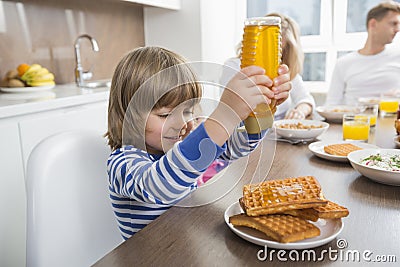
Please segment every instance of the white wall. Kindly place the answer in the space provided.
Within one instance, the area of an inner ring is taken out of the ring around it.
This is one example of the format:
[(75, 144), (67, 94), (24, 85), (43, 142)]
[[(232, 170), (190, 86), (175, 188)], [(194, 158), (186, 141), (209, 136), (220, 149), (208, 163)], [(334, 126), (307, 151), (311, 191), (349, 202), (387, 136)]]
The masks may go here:
[[(145, 41), (145, 46), (161, 46), (174, 51), (182, 55), (190, 62), (197, 61), (217, 63), (222, 65), (228, 58), (236, 56), (235, 48), (242, 38), (244, 20), (246, 16), (246, 0), (181, 0), (181, 10), (167, 10), (159, 8), (149, 7), (144, 7), (144, 19)], [(220, 94), (219, 90), (206, 85), (203, 96), (207, 98), (218, 99)], [(218, 82), (222, 71), (222, 67), (218, 69), (213, 65), (207, 65), (211, 68), (208, 72), (213, 71), (212, 76), (208, 81)], [(204, 68), (201, 72), (207, 72)]]
[(246, 14), (246, 0), (181, 0), (181, 9), (176, 11), (150, 7), (144, 7), (144, 14), (145, 45), (156, 45), (165, 47), (174, 51), (184, 56), (190, 61), (209, 61), (222, 64), (227, 58), (235, 56), (235, 47), (242, 37), (243, 24)]
[(243, 31), (244, 20), (246, 16), (246, 0), (217, 0), (203, 0), (200, 2), (201, 20), (202, 54), (202, 60), (215, 62), (221, 64), (228, 58), (236, 56), (236, 45), (241, 42)]
[(190, 61), (197, 61), (201, 60), (200, 10), (199, 0), (183, 0), (181, 3), (181, 10), (172, 10), (150, 7), (144, 7), (144, 23), (145, 45), (148, 46), (161, 46), (167, 48), (176, 52), (187, 58)]

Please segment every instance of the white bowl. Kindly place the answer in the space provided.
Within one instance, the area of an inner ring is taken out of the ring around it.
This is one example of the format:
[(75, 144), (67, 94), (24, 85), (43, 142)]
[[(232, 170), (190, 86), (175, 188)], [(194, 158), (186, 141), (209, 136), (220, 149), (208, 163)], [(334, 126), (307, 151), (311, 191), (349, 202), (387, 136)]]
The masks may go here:
[[(309, 140), (314, 139), (323, 133), (329, 128), (329, 124), (325, 122), (314, 120), (303, 120), (290, 119), (286, 120), (279, 120), (274, 122), (274, 126), (278, 135), (284, 138), (291, 139), (298, 139)], [(306, 126), (317, 126), (320, 128), (304, 129), (294, 129), (280, 128), (280, 126), (287, 124), (296, 124), (300, 123)]]
[(390, 185), (400, 186), (400, 171), (393, 171), (381, 169), (377, 169), (376, 167), (367, 166), (361, 163), (360, 162), (367, 157), (378, 153), (382, 154), (386, 154), (391, 156), (394, 155), (400, 155), (400, 150), (396, 149), (362, 149), (364, 150), (353, 151), (347, 156), (353, 168), (363, 175), (377, 182)]
[(335, 105), (337, 106), (320, 106), (315, 109), (318, 113), (318, 114), (325, 118), (327, 121), (338, 122), (342, 122), (343, 116), (345, 114), (354, 114), (359, 112), (358, 108), (353, 106), (339, 105)]

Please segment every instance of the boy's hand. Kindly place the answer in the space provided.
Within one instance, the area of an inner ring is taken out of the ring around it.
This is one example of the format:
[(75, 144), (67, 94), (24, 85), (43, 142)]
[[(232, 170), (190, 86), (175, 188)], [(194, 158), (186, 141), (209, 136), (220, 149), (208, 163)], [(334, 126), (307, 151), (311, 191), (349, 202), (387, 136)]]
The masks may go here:
[[(244, 68), (231, 79), (221, 98), (221, 102), (226, 104), (234, 110), (241, 120), (244, 120), (257, 105), (261, 103), (265, 103), (270, 104), (272, 99), (276, 100), (278, 105), (280, 104), (288, 98), (291, 87), (290, 76), (288, 67), (285, 65), (281, 65), (278, 70), (279, 76), (272, 81), (268, 76), (264, 75), (265, 71), (261, 67), (255, 66), (251, 66)], [(239, 102), (244, 105), (240, 107)]]
[(278, 70), (279, 76), (272, 81), (269, 77), (265, 75), (265, 71), (263, 68), (256, 66), (245, 67), (232, 78), (227, 85), (221, 97), (220, 102), (216, 109), (205, 122), (205, 127), (209, 135), (217, 144), (222, 145), (229, 137), (240, 122), (249, 116), (250, 113), (255, 109), (257, 105), (263, 103), (270, 104), (272, 99), (276, 99), (278, 104), (286, 100), (289, 95), (289, 91), (291, 88), (289, 70), (286, 65), (281, 65)]
[(269, 77), (265, 75), (265, 70), (257, 66), (250, 66), (244, 68), (233, 77), (227, 85), (221, 97), (220, 102), (233, 110), (240, 119), (238, 122), (245, 119), (256, 106), (261, 103), (265, 103), (270, 104), (272, 99), (274, 98), (274, 92), (268, 88), (273, 87), (273, 82)]
[(274, 93), (274, 97), (277, 101), (277, 105), (278, 105), (285, 101), (289, 96), (289, 90), (290, 92), (292, 86), (290, 80), (289, 67), (288, 69), (287, 65), (284, 64), (279, 67), (278, 72), (279, 76), (274, 79), (274, 83), (272, 89)]

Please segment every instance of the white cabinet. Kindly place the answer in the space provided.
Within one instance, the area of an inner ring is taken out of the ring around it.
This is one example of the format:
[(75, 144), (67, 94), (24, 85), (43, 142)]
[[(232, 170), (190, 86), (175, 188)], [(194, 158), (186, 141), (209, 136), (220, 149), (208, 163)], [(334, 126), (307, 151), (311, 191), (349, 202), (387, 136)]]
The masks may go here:
[(177, 10), (181, 8), (181, 1), (179, 0), (121, 0), (124, 1), (131, 2), (139, 4), (142, 4), (146, 6), (158, 7), (168, 9)]
[(35, 146), (41, 141), (47, 137), (63, 131), (78, 129), (89, 129), (98, 131), (101, 136), (106, 132), (107, 126), (107, 108), (108, 100), (100, 101), (50, 110), (27, 115), (15, 116), (10, 118), (0, 119), (0, 152), (1, 172), (0, 179), (1, 181), (0, 192), (1, 199), (0, 204), (0, 266), (25, 266), (26, 250), (26, 207), (25, 174), (28, 158)]

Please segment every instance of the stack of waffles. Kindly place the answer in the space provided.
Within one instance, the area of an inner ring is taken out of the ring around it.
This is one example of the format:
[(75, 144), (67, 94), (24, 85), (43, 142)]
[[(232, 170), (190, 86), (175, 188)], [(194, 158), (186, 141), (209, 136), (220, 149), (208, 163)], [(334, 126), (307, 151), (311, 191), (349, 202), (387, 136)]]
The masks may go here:
[(350, 212), (344, 207), (325, 199), (318, 181), (312, 176), (302, 176), (304, 177), (289, 178), (281, 180), (272, 180), (254, 184), (245, 185), (243, 191), (243, 197), (238, 201), (245, 213), (231, 216), (228, 220), (235, 226), (245, 226), (253, 228), (262, 232), (274, 240), (283, 243), (293, 242), (320, 235), (320, 229), (309, 221), (316, 221), (319, 219), (334, 219), (346, 217)]

